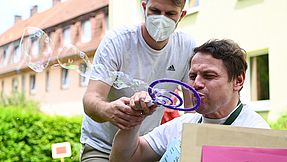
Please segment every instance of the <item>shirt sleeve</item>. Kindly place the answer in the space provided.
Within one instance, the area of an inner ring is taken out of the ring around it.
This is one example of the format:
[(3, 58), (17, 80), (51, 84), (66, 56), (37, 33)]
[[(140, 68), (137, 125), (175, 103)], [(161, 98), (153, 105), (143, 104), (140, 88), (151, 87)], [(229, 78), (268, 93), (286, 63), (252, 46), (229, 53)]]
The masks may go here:
[(165, 152), (168, 141), (167, 136), (164, 134), (168, 131), (168, 127), (172, 125), (170, 125), (170, 122), (169, 122), (155, 128), (154, 130), (149, 133), (145, 135), (144, 136), (145, 139), (154, 151), (160, 156), (162, 156), (164, 153)]
[(169, 143), (175, 140), (181, 140), (182, 128), (182, 124), (185, 123), (193, 123), (193, 121), (195, 118), (196, 117), (192, 114), (190, 113), (174, 119), (164, 124), (157, 127), (147, 134), (143, 136), (144, 138), (155, 152), (160, 156), (162, 156), (165, 152)]

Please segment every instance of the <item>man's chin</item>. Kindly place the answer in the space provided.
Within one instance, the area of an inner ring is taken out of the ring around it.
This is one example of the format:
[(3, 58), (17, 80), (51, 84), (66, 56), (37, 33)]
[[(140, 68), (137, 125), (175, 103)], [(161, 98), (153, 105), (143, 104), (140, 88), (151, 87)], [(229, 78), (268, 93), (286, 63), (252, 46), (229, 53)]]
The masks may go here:
[(209, 108), (209, 106), (203, 102), (201, 102), (200, 106), (196, 111), (197, 113), (204, 114), (208, 112)]
[(195, 109), (196, 112), (202, 114), (204, 111), (203, 112), (204, 108), (200, 106), (196, 111)]

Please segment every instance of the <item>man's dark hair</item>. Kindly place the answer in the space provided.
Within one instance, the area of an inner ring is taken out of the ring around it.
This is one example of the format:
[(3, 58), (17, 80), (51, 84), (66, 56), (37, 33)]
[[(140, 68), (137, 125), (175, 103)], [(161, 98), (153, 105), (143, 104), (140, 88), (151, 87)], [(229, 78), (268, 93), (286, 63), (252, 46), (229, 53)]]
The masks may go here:
[(212, 55), (214, 58), (223, 60), (223, 62), (226, 68), (228, 73), (228, 77), (229, 81), (233, 80), (234, 79), (241, 74), (246, 72), (247, 68), (246, 55), (245, 49), (244, 51), (238, 44), (231, 40), (227, 39), (220, 40), (216, 39), (213, 39), (208, 41), (202, 45), (194, 49), (194, 53), (195, 55), (198, 51), (199, 52)]
[[(171, 0), (175, 6), (180, 7), (182, 8), (180, 9), (183, 9), (185, 4), (186, 0)], [(146, 0), (146, 2), (147, 4), (149, 0)]]

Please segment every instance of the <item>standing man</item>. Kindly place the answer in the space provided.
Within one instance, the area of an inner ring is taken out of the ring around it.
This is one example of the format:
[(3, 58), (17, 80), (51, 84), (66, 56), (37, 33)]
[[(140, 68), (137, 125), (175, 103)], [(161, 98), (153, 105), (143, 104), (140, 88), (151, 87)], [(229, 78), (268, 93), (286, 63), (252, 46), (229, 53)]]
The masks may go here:
[[(230, 40), (212, 40), (194, 49), (194, 54), (191, 60), (191, 67), (189, 73), (189, 85), (193, 86), (198, 92), (201, 98), (200, 108), (196, 110), (198, 113), (188, 113), (181, 116), (156, 128), (144, 136), (140, 136), (138, 132), (140, 125), (131, 130), (119, 130), (115, 137), (111, 157), (111, 162), (147, 162), (159, 160), (164, 154), (168, 147), (172, 147), (176, 143), (176, 148), (180, 143), (183, 123), (203, 123), (218, 124), (258, 128), (270, 128), (269, 126), (263, 118), (249, 107), (240, 101), (240, 91), (244, 84), (247, 65), (245, 58), (245, 52), (234, 42)], [(131, 106), (134, 107), (134, 99), (140, 96), (145, 100), (151, 99), (146, 92), (139, 92), (131, 97)]]
[[(83, 99), (85, 115), (82, 123), (81, 142), (83, 146), (81, 157), (81, 161), (108, 161), (112, 146), (114, 136), (118, 129), (125, 130), (129, 130), (142, 123), (140, 130), (139, 128), (140, 135), (144, 135), (159, 125), (164, 111), (164, 107), (153, 106), (147, 110), (147, 103), (140, 103), (140, 97), (133, 100), (136, 107), (145, 107), (145, 111), (134, 111), (130, 106), (130, 98), (135, 92), (130, 88), (116, 89), (113, 87), (114, 79), (110, 77), (108, 73), (117, 71), (122, 72), (132, 78), (144, 81), (147, 84), (157, 79), (164, 78), (168, 78), (180, 80), (184, 82), (188, 82), (188, 60), (190, 59), (195, 43), (191, 37), (183, 33), (174, 31), (181, 20), (187, 13), (183, 9), (186, 0), (147, 0), (142, 2), (142, 6), (145, 14), (145, 23), (138, 25), (113, 31), (106, 35), (100, 44), (96, 52), (94, 60), (94, 66), (86, 92)], [(190, 107), (190, 101), (185, 92), (183, 92), (185, 97), (185, 106)], [(177, 85), (167, 87), (167, 86), (161, 88), (168, 89), (173, 91)], [(103, 66), (105, 70), (100, 70), (100, 68), (95, 68), (99, 65)], [(153, 114), (145, 118), (146, 115), (152, 113), (148, 110), (154, 111)], [(146, 90), (146, 87), (138, 87), (138, 89)]]

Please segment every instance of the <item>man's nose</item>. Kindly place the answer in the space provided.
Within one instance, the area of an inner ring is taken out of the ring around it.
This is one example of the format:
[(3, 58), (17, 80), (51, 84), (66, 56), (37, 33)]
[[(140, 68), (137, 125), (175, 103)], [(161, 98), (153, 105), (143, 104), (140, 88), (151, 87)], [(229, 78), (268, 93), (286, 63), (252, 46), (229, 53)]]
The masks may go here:
[(194, 81), (192, 86), (197, 90), (203, 89), (205, 85), (204, 83), (204, 79), (203, 79), (199, 76), (197, 76)]

